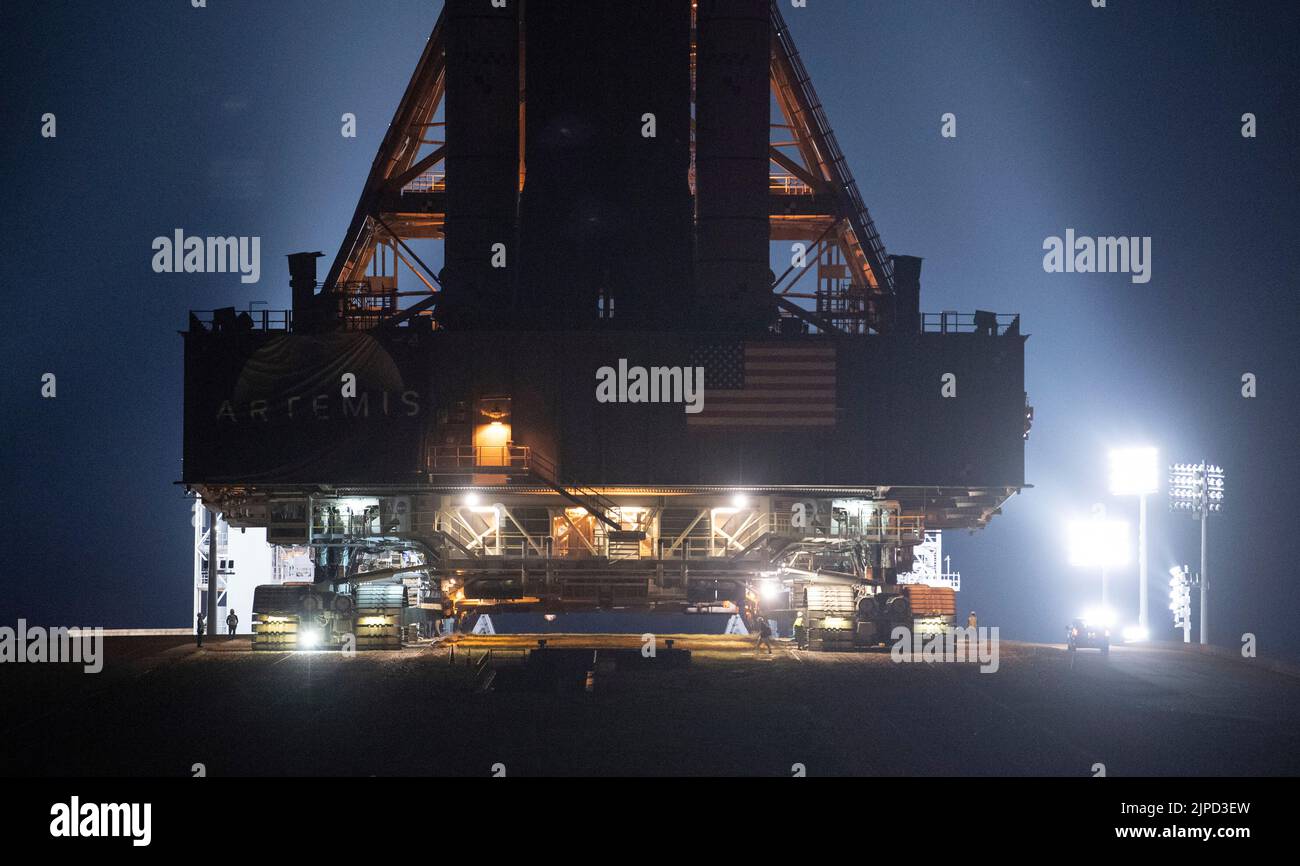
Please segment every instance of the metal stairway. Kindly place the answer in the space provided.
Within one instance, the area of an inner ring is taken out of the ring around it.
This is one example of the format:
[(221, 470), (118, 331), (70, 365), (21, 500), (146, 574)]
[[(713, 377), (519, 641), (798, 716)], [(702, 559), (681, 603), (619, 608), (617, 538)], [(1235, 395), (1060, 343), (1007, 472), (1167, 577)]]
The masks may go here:
[(777, 0), (773, 0), (770, 7), (774, 39), (773, 75), (782, 105), (790, 107), (788, 120), (796, 127), (798, 143), (807, 164), (824, 175), (837, 198), (843, 197), (841, 218), (847, 220), (857, 243), (851, 245), (864, 258), (875, 280), (874, 289), (889, 295), (893, 290), (892, 267), (878, 232), (849, 170), (812, 83), (777, 5)]
[(546, 485), (574, 504), (584, 509), (605, 524), (612, 533), (624, 533), (622, 526), (611, 514), (617, 510), (617, 504), (603, 496), (595, 489), (581, 484), (563, 481), (558, 476), (554, 462), (534, 450), (529, 463), (532, 476)]

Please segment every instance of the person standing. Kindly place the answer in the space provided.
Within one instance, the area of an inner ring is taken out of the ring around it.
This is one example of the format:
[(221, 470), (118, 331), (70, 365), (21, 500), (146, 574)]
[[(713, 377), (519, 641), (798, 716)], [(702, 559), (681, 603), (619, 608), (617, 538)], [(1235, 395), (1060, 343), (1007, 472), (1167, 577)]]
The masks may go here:
[(760, 614), (757, 618), (758, 638), (755, 649), (756, 654), (764, 646), (766, 646), (768, 654), (772, 655), (771, 634), (771, 628), (769, 620)]
[(204, 613), (200, 612), (196, 614), (196, 629), (197, 645), (200, 649), (203, 644), (203, 636), (205, 628), (205, 618)]
[(226, 621), (229, 636), (233, 638), (237, 632), (237, 628), (239, 619), (235, 610), (231, 609), (227, 616)]
[(967, 627), (973, 629), (977, 627), (977, 619), (975, 611), (971, 610), (969, 613), (967, 620)]

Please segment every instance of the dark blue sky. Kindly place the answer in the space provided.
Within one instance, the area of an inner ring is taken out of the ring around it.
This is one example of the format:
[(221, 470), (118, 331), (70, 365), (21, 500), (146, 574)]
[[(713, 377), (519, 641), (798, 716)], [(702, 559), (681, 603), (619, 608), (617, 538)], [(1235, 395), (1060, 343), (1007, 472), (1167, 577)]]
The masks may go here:
[[(1026, 456), (1030, 484), (986, 532), (947, 539), (965, 584), (960, 603), (1016, 638), (1058, 640), (1065, 621), (1095, 597), (1097, 580), (1064, 562), (1063, 521), (1100, 500), (1136, 521), (1136, 505), (1105, 496), (1104, 452), (1112, 444), (1150, 442), (1166, 461), (1211, 458), (1228, 471), (1228, 512), (1210, 524), (1218, 642), (1252, 630), (1270, 653), (1300, 638), (1295, 505), (1300, 486), (1296, 441), (1300, 165), (1297, 64), (1300, 3), (1115, 0), (1099, 11), (1086, 0), (959, 2), (955, 0), (812, 0), (786, 17), (889, 252), (924, 256), (922, 309), (1018, 311), (1028, 333), (1027, 388), (1038, 415)], [(290, 306), (284, 253), (337, 249), (380, 139), (441, 6), (429, 0), (214, 0), (198, 11), (185, 0), (108, 3), (8, 0), (0, 7), (6, 200), (0, 233), (11, 269), (7, 290), (0, 467), (7, 553), (0, 562), (0, 618), (109, 625), (184, 625), (190, 618), (191, 567), (188, 501), (172, 482), (180, 475), (182, 342), (187, 310), (260, 301)], [(151, 240), (178, 227), (199, 235), (260, 235), (263, 279), (250, 287), (227, 275), (154, 275)], [(1046, 274), (1042, 241), (1069, 228), (1086, 235), (1150, 235), (1154, 277), (1137, 286), (1124, 275)], [(1162, 591), (1167, 565), (1197, 557), (1196, 524), (1166, 513), (1162, 494), (1151, 501), (1152, 586)], [(1115, 584), (1135, 609), (1136, 569), (1129, 568)], [(40, 375), (58, 374), (59, 398), (39, 399)], [(1259, 376), (1256, 400), (1238, 394), (1244, 371)], [(339, 136), (339, 116), (358, 115), (358, 138)], [(958, 138), (939, 137), (940, 115), (957, 115)], [(1258, 115), (1258, 138), (1240, 137), (1242, 113)], [(38, 135), (44, 112), (57, 114), (58, 138)], [(1163, 594), (1152, 598), (1153, 622), (1165, 623)]]

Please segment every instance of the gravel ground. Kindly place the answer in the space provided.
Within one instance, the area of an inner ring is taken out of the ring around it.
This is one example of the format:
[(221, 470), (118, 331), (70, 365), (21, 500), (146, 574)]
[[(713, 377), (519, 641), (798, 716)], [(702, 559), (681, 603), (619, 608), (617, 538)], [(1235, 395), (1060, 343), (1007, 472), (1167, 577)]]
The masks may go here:
[(209, 776), (320, 775), (487, 776), (500, 764), (508, 775), (790, 775), (802, 764), (808, 775), (1092, 775), (1094, 764), (1105, 763), (1107, 775), (1300, 775), (1300, 680), (1234, 660), (1158, 648), (1115, 647), (1108, 661), (1095, 652), (1067, 653), (1059, 647), (1003, 642), (996, 674), (966, 664), (894, 664), (887, 652), (812, 654), (781, 645), (773, 656), (755, 657), (745, 643), (712, 640), (694, 647), (690, 665), (673, 669), (650, 662), (621, 670), (599, 665), (589, 694), (580, 669), (559, 681), (540, 679), (501, 660), (494, 689), (480, 691), (472, 665), (490, 642), (461, 646), (452, 665), (446, 647), (356, 655), (251, 653), (246, 638), (220, 638), (201, 651), (182, 638), (109, 638), (103, 673), (88, 676), (74, 665), (0, 664), (0, 774), (8, 776), (185, 776), (200, 762)]

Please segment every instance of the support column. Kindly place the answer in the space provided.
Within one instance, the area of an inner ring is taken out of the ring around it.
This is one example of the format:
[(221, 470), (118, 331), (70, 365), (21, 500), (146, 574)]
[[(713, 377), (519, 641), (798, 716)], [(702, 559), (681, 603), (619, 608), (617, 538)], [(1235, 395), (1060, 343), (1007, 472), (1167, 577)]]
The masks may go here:
[(1201, 540), (1200, 555), (1201, 559), (1200, 574), (1200, 642), (1203, 646), (1208, 643), (1208, 578), (1207, 545), (1208, 507), (1203, 507), (1201, 514)]
[(218, 560), (217, 527), (220, 513), (215, 510), (209, 510), (208, 576), (206, 634), (211, 637), (216, 637), (217, 603)]
[(1148, 628), (1148, 574), (1147, 551), (1147, 496), (1143, 493), (1139, 498), (1139, 625), (1145, 636)]

